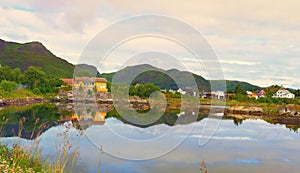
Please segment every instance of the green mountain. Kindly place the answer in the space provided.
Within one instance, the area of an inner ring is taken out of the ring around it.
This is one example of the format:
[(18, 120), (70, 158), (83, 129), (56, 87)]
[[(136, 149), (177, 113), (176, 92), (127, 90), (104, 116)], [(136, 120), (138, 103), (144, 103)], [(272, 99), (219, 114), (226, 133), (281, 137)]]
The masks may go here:
[(0, 63), (2, 66), (7, 65), (13, 68), (20, 68), (22, 72), (30, 66), (37, 66), (41, 68), (47, 74), (56, 76), (61, 77), (73, 77), (74, 65), (70, 63), (63, 59), (56, 56), (47, 49), (42, 43), (38, 42), (32, 42), (21, 44), (22, 43), (8, 42), (0, 39)]
[[(100, 77), (104, 77), (111, 82), (115, 73), (121, 80), (130, 80), (126, 78), (132, 74), (139, 74), (132, 82), (145, 83), (152, 83), (163, 89), (179, 89), (172, 77), (175, 78), (180, 86), (188, 87), (193, 86), (193, 82), (186, 80), (190, 77), (193, 77), (200, 90), (210, 91), (211, 82), (214, 83), (214, 90), (222, 90), (222, 85), (225, 80), (207, 80), (201, 76), (187, 71), (181, 71), (176, 69), (164, 70), (145, 64), (141, 65), (129, 66), (116, 72), (99, 74), (95, 66), (84, 64), (79, 64), (75, 66), (63, 59), (56, 56), (52, 53), (40, 42), (19, 43), (13, 42), (8, 42), (0, 39), (0, 63), (2, 66), (7, 65), (13, 68), (20, 68), (22, 72), (30, 66), (36, 66), (41, 67), (42, 70), (48, 74), (53, 76), (71, 78), (73, 77), (74, 69), (75, 67), (76, 76), (93, 76), (96, 74)], [(247, 90), (252, 90), (252, 88), (260, 88), (257, 86), (246, 82), (226, 80), (227, 90), (234, 90), (235, 86), (239, 84)]]
[[(180, 85), (186, 87), (193, 86), (193, 82), (186, 80), (190, 77), (194, 78), (197, 85), (200, 90), (211, 91), (211, 84), (215, 85), (214, 86), (213, 90), (224, 90), (223, 87), (225, 81), (226, 83), (226, 90), (233, 90), (238, 84), (242, 86), (246, 90), (251, 90), (256, 88), (260, 88), (259, 86), (253, 85), (249, 83), (240, 81), (222, 80), (207, 80), (201, 76), (190, 72), (184, 71), (180, 71), (176, 69), (165, 70), (157, 68), (147, 64), (140, 65), (130, 66), (116, 72), (110, 73), (104, 73), (99, 75), (99, 77), (104, 77), (110, 82), (112, 82), (114, 75), (118, 74), (118, 79), (121, 79), (123, 81), (132, 81), (132, 83), (152, 83), (157, 86), (158, 86), (162, 89), (179, 89), (175, 82), (171, 77), (174, 77)], [(132, 74), (138, 74), (133, 81), (128, 78)]]
[(221, 90), (221, 89), (223, 85), (224, 81), (226, 82), (226, 85), (227, 91), (234, 91), (234, 90), (237, 85), (241, 85), (245, 90), (249, 90), (250, 91), (254, 89), (254, 90), (260, 88), (259, 86), (253, 85), (249, 83), (241, 81), (223, 80), (210, 80), (211, 84), (213, 84), (214, 88), (214, 90)]
[[(132, 81), (132, 83), (152, 83), (157, 86), (158, 86), (163, 89), (178, 89), (178, 85), (186, 87), (189, 87), (194, 86), (193, 82), (186, 79), (193, 77), (198, 87), (207, 90), (210, 88), (210, 83), (202, 77), (198, 75), (185, 71), (180, 71), (176, 69), (165, 70), (157, 68), (147, 64), (144, 64), (142, 65), (129, 66), (119, 71), (112, 73), (104, 73), (99, 76), (101, 77), (105, 77), (108, 81), (112, 82), (114, 75), (117, 75), (115, 79), (121, 79), (121, 81)], [(134, 80), (130, 79), (131, 74), (140, 74), (136, 76), (135, 76)], [(175, 79), (177, 80), (177, 84), (176, 83), (174, 80)]]

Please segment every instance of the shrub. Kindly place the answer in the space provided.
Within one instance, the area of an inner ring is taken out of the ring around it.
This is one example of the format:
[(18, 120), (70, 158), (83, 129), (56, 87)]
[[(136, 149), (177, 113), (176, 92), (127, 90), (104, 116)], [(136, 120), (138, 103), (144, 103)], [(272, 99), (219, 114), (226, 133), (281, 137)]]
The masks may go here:
[(18, 84), (15, 82), (10, 81), (2, 80), (0, 84), (0, 90), (1, 90), (7, 93), (10, 93), (17, 88)]

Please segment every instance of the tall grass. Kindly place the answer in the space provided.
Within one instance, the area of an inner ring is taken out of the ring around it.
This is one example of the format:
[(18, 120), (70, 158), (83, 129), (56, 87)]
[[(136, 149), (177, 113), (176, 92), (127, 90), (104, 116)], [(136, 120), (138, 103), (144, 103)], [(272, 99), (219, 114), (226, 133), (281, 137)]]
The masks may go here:
[[(74, 166), (75, 160), (79, 158), (78, 152), (79, 148), (72, 145), (70, 141), (71, 135), (69, 134), (72, 124), (67, 124), (65, 130), (57, 135), (57, 142), (55, 156), (53, 157), (49, 156), (45, 157), (42, 157), (42, 152), (39, 146), (39, 141), (37, 136), (34, 140), (33, 138), (33, 143), (28, 146), (26, 146), (20, 143), (16, 143), (11, 146), (4, 145), (0, 145), (0, 172), (7, 173), (23, 172), (32, 173), (38, 172), (42, 173), (46, 173), (50, 172), (55, 173), (71, 172)], [(19, 130), (18, 135), (20, 138), (22, 133), (23, 127), (23, 123), (27, 120), (24, 118), (22, 118), (19, 123)], [(37, 134), (40, 135), (42, 131), (42, 127), (38, 127), (39, 131)], [(32, 138), (34, 131), (33, 131), (30, 138)], [(37, 124), (38, 120), (34, 123)], [(43, 126), (44, 124), (40, 125)], [(82, 133), (79, 134), (82, 135)]]

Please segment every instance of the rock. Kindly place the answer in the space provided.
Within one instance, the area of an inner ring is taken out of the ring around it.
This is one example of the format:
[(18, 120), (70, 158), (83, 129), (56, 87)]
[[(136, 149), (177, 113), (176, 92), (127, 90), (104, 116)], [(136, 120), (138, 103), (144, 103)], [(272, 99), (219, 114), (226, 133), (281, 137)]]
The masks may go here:
[(298, 115), (300, 113), (295, 109), (294, 105), (286, 105), (282, 107), (279, 111), (279, 115), (294, 116)]
[(251, 115), (262, 115), (263, 113), (263, 109), (259, 107), (250, 107), (248, 108), (244, 106), (232, 106), (234, 107), (230, 107), (228, 111), (229, 113), (236, 114)]

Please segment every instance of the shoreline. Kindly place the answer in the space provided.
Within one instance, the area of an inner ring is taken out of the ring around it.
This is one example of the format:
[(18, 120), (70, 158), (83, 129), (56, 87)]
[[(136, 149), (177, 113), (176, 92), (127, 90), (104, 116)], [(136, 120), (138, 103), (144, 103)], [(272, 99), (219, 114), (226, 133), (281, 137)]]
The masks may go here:
[[(241, 115), (234, 118), (240, 118), (244, 117), (246, 118), (249, 116), (256, 117), (254, 116), (261, 117), (266, 117), (264, 116), (273, 117), (296, 117), (300, 119), (300, 115), (297, 111), (300, 105), (275, 105), (276, 109), (270, 110), (266, 110), (258, 105), (242, 106), (238, 104), (234, 105), (224, 105), (220, 106), (212, 104), (203, 103), (199, 105), (199, 112), (209, 113), (210, 112), (217, 113), (224, 112), (224, 116), (230, 117), (233, 115)], [(76, 101), (72, 99), (63, 98), (59, 99), (51, 99), (39, 97), (34, 98), (18, 99), (7, 100), (5, 99), (0, 99), (0, 108), (12, 106), (16, 106), (25, 105), (35, 104), (47, 102), (60, 103), (77, 103), (82, 101)], [(130, 106), (136, 109), (146, 110), (150, 108), (150, 104), (148, 100), (135, 97), (129, 98)], [(113, 99), (97, 99), (96, 101), (92, 100), (85, 100), (84, 103), (92, 103), (105, 104), (109, 105), (113, 104)], [(172, 109), (180, 109), (180, 104), (173, 102), (174, 103), (167, 104), (167, 108)], [(213, 106), (212, 112), (211, 110), (211, 106)]]

